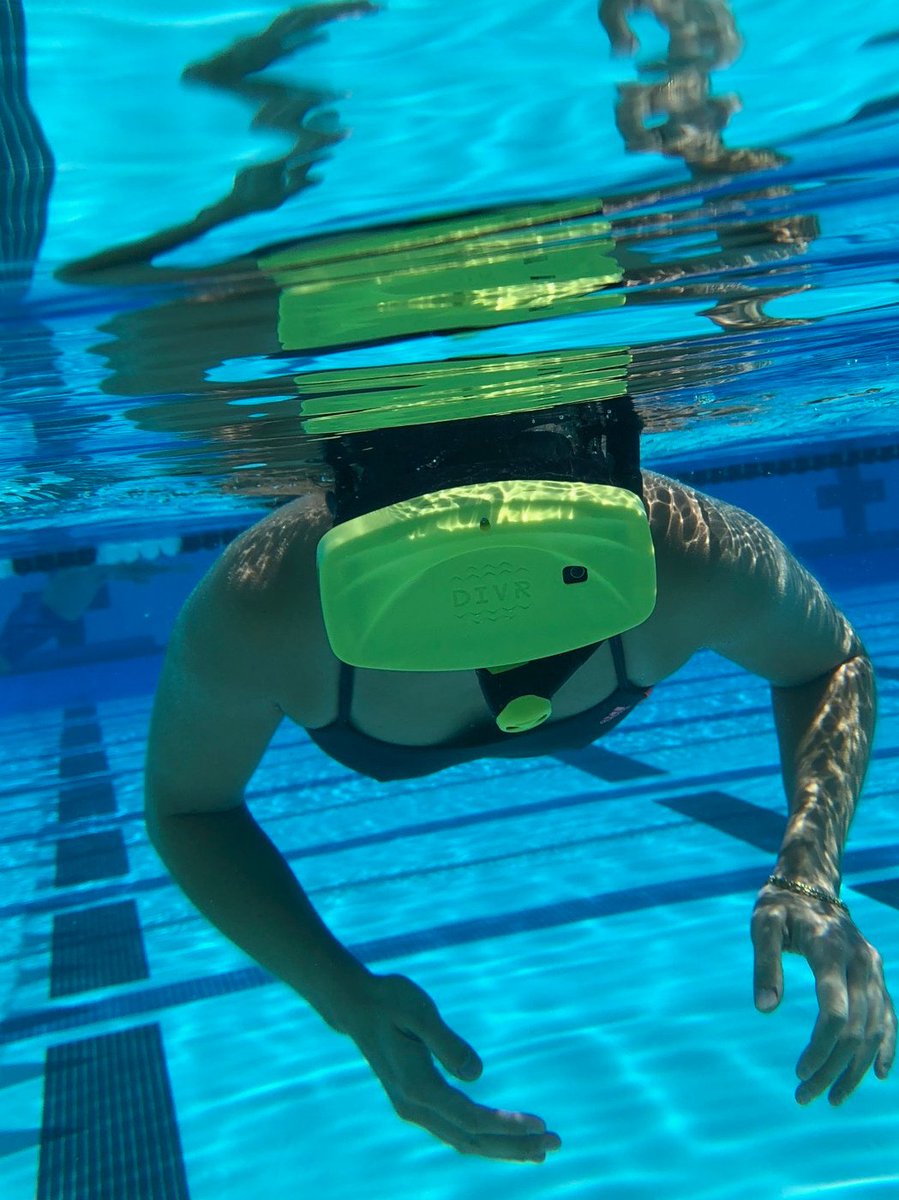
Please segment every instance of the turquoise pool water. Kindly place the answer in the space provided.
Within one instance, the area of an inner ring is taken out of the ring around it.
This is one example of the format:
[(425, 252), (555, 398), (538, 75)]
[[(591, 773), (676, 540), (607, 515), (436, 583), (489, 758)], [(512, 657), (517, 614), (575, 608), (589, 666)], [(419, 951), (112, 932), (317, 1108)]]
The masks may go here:
[[(187, 1191), (161, 1190), (159, 1158), (146, 1162), (126, 1190), (127, 1147), (94, 1164), (90, 1191), (48, 1190), (43, 1195), (169, 1195), (253, 1197), (295, 1191), (329, 1197), (481, 1195), (490, 1187), (515, 1197), (554, 1194), (728, 1198), (891, 1195), (898, 1175), (893, 1086), (869, 1080), (843, 1109), (799, 1108), (792, 1099), (794, 1063), (814, 1020), (814, 990), (805, 964), (787, 961), (787, 994), (780, 1012), (766, 1019), (752, 1009), (748, 918), (755, 889), (766, 872), (782, 821), (777, 762), (765, 687), (710, 656), (695, 661), (604, 746), (523, 766), (478, 763), (425, 782), (379, 786), (335, 767), (297, 730), (282, 729), (251, 789), (253, 808), (342, 938), (379, 969), (407, 972), (433, 992), (448, 1020), (480, 1049), (486, 1072), (471, 1094), (487, 1102), (540, 1111), (563, 1136), (564, 1149), (540, 1169), (462, 1159), (396, 1118), (366, 1067), (282, 986), (268, 981), (197, 916), (163, 872), (142, 830), (140, 772), (149, 695), (96, 701), (90, 710), (49, 707), (3, 721), (6, 792), (2, 830), (5, 866), (2, 1176), (6, 1196), (31, 1196), (39, 1163), (48, 1177), (53, 1135), (45, 1129), (45, 1052), (149, 1029), (159, 1030), (177, 1133), (158, 1140), (184, 1165)], [(899, 744), (895, 584), (841, 590), (839, 596), (892, 678), (884, 680), (877, 751), (846, 861), (847, 897), (862, 928), (891, 964), (899, 952), (896, 920), (899, 823), (893, 802)], [(48, 981), (63, 971), (56, 924), (66, 913), (134, 904), (148, 969), (138, 979), (48, 1000)], [(60, 765), (75, 753), (60, 749), (65, 732), (93, 727), (106, 766), (81, 780), (115, 789), (115, 812), (76, 826), (59, 820)], [(60, 838), (103, 834), (121, 840), (127, 868), (75, 886), (53, 885)], [(108, 1070), (107, 1085), (118, 1104), (131, 1076), (124, 1053)], [(90, 1123), (91, 1109), (72, 1084), (71, 1115)], [(159, 1152), (133, 1113), (135, 1145)], [(107, 1102), (95, 1097), (92, 1116), (101, 1126)]]
[[(646, 43), (638, 61), (612, 58), (592, 5), (535, 1), (511, 7), (396, 0), (376, 14), (338, 23), (273, 69), (281, 102), (302, 105), (309, 128), (348, 130), (315, 168), (320, 183), (178, 246), (160, 261), (171, 273), (87, 283), (53, 278), (62, 264), (188, 221), (227, 194), (236, 172), (287, 153), (289, 135), (248, 125), (261, 100), (179, 82), (184, 67), (264, 28), (281, 10), (216, 3), (70, 9), (38, 0), (26, 7), (29, 98), (57, 165), (28, 296), (4, 308), (0, 623), (71, 572), (90, 574), (90, 596), (25, 650), (21, 622), (0, 648), (12, 667), (0, 679), (0, 852), (5, 885), (0, 940), (0, 1194), (13, 1200), (245, 1200), (296, 1193), (321, 1198), (592, 1196), (721, 1200), (891, 1196), (899, 1186), (895, 1085), (868, 1079), (843, 1108), (796, 1106), (794, 1067), (816, 1017), (812, 978), (802, 961), (787, 960), (787, 997), (772, 1017), (753, 1011), (749, 913), (779, 844), (784, 805), (766, 685), (711, 655), (697, 657), (608, 739), (587, 750), (521, 763), (482, 761), (424, 780), (378, 785), (329, 762), (299, 729), (281, 727), (247, 797), (333, 929), (369, 964), (416, 978), (485, 1060), (476, 1100), (543, 1114), (564, 1148), (540, 1168), (462, 1158), (398, 1119), (359, 1055), (203, 921), (168, 878), (143, 831), (141, 773), (148, 715), (169, 627), (186, 593), (228, 539), (264, 513), (305, 459), (297, 438), (296, 387), (357, 390), (388, 367), (422, 388), (425, 364), (492, 361), (630, 347), (629, 386), (647, 419), (644, 461), (757, 512), (824, 580), (866, 641), (881, 684), (877, 745), (845, 862), (845, 899), (893, 978), (899, 957), (899, 653), (897, 640), (896, 135), (899, 24), (885, 1), (856, 9), (734, 2), (743, 53), (709, 75), (712, 95), (740, 94), (723, 136), (727, 146), (775, 148), (778, 167), (691, 180), (681, 155), (627, 151), (615, 117), (620, 88), (665, 78), (637, 67), (665, 53), (665, 40), (646, 14), (634, 19)], [(258, 246), (395, 225), (414, 231), (425, 217), (602, 195), (616, 244), (642, 257), (623, 306), (596, 312), (547, 312), (462, 332), (439, 322), (420, 336), (268, 352), (220, 309), (229, 263)]]

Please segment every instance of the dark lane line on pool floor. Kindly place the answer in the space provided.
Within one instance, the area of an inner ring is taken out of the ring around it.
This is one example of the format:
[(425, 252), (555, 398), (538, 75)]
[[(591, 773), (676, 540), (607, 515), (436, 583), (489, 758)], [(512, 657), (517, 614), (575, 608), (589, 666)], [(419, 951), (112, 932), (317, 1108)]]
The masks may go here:
[[(160, 1025), (153, 1024), (47, 1047), (36, 1188), (36, 1200), (78, 1200), (86, 1196), (150, 1195), (161, 1200), (189, 1200), (189, 1192)], [(96, 710), (90, 705), (65, 710), (60, 745), (55, 884), (59, 889), (128, 876), (130, 865), (121, 828), (71, 835), (65, 827), (86, 820), (104, 820), (117, 815), (117, 801)], [(103, 905), (82, 891), (77, 909), (53, 914), (49, 982), (51, 1000), (149, 979), (149, 972), (137, 905), (133, 897)]]
[[(759, 865), (721, 873), (665, 881), (649, 880), (637, 887), (477, 917), (353, 944), (348, 948), (367, 964), (425, 953), (482, 940), (531, 932), (699, 900), (722, 898), (744, 892), (755, 893), (770, 867), (767, 856)], [(233, 994), (279, 982), (259, 967), (251, 966), (193, 979), (132, 991), (103, 999), (18, 1014), (0, 1022), (0, 1046), (104, 1021), (122, 1020), (202, 1000)], [(876, 869), (893, 869), (899, 866), (899, 844), (848, 851), (843, 862), (847, 871), (861, 872)], [(718, 801), (736, 799), (718, 794)], [(709, 805), (708, 795), (700, 804)]]
[[(772, 764), (734, 769), (709, 776), (665, 776), (664, 780), (610, 789), (606, 791), (554, 797), (525, 804), (472, 813), (466, 813), (425, 823), (410, 824), (350, 839), (338, 839), (282, 851), (288, 861), (321, 856), (492, 822), (546, 814), (572, 807), (642, 798), (664, 803), (669, 797), (693, 790), (706, 793), (711, 786), (780, 777), (780, 765)], [(99, 902), (144, 894), (175, 886), (167, 873), (146, 878), (130, 880), (67, 893), (54, 893), (39, 898), (0, 907), (0, 919), (14, 919), (24, 915), (63, 911)], [(884, 762), (899, 757), (899, 748), (874, 752), (872, 763)], [(140, 814), (128, 814), (129, 819), (140, 820)], [(266, 825), (270, 823), (263, 812), (260, 817)], [(378, 802), (382, 797), (369, 797), (369, 802)], [(778, 818), (785, 822), (785, 813)]]
[(40, 1161), (36, 1200), (83, 1200), (88, 1197), (136, 1197), (157, 1200), (189, 1200), (189, 1190), (160, 1026), (152, 1024), (50, 1047), (47, 1056)]

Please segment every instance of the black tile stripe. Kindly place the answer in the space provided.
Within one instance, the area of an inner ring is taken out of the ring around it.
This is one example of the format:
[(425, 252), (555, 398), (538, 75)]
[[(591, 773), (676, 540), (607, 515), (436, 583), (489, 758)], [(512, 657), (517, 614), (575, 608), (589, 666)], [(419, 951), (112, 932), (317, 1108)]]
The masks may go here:
[(190, 1200), (160, 1029), (155, 1024), (48, 1048), (46, 1064), (44, 1101), (36, 1200)]
[[(766, 856), (758, 866), (717, 874), (660, 882), (650, 879), (636, 887), (582, 899), (447, 924), (438, 927), (394, 935), (349, 946), (352, 953), (368, 964), (494, 937), (650, 909), (693, 900), (708, 899), (758, 890), (770, 869), (770, 859)], [(195, 1001), (235, 994), (276, 982), (264, 969), (254, 966), (160, 986), (132, 990), (112, 997), (18, 1014), (0, 1021), (0, 1046), (71, 1029), (81, 1028), (100, 1021), (123, 1020), (136, 1015), (154, 1013)], [(899, 842), (889, 845), (847, 851), (843, 866), (848, 873), (899, 868)], [(863, 891), (871, 885), (860, 885), (852, 890)]]
[(67, 707), (64, 711), (64, 720), (67, 725), (73, 722), (84, 721), (95, 721), (97, 715), (95, 706), (91, 704), (86, 705), (77, 705)]
[(612, 751), (606, 748), (593, 745), (584, 749), (562, 752), (554, 756), (560, 761), (608, 782), (623, 782), (629, 780), (667, 774), (663, 769)]
[[(83, 907), (88, 900), (103, 902), (130, 895), (143, 894), (174, 886), (169, 876), (161, 874), (130, 881), (126, 884), (99, 884), (90, 890), (67, 894), (54, 894), (0, 906), (0, 920)], [(556, 808), (641, 798), (658, 801), (661, 784), (654, 782), (539, 801), (528, 807), (498, 808), (489, 813), (474, 815), (473, 823), (490, 820), (500, 821), (531, 813), (536, 814)], [(779, 779), (781, 774), (779, 764), (770, 763), (718, 772), (713, 776), (681, 777), (666, 778), (664, 788), (677, 795), (681, 791), (706, 790), (709, 782), (734, 784), (768, 778)], [(347, 847), (348, 843), (338, 841), (296, 849), (282, 848), (282, 853), (288, 861), (335, 852)], [(375, 840), (399, 839), (433, 831), (433, 827), (418, 826), (413, 824), (386, 831)], [(881, 865), (893, 865), (894, 853), (899, 851), (899, 844), (885, 847), (885, 858), (857, 870), (869, 870)], [(899, 757), (899, 748), (875, 750), (871, 762), (886, 762)], [(319, 811), (316, 807), (298, 808), (289, 815), (293, 818), (315, 815)], [(347, 808), (371, 803), (372, 796), (360, 800), (326, 807)], [(142, 821), (142, 813), (131, 813), (119, 818), (125, 823)], [(267, 789), (264, 795), (279, 795), (284, 788)], [(453, 818), (457, 827), (465, 818)], [(2, 845), (19, 839), (0, 840)], [(868, 856), (875, 851), (863, 851)]]
[(111, 780), (107, 778), (100, 778), (81, 783), (70, 783), (60, 788), (58, 808), (58, 822), (62, 825), (91, 817), (112, 816), (117, 812), (116, 796)]
[[(92, 705), (66, 709), (60, 740), (59, 787), (57, 818), (60, 826), (88, 817), (113, 815), (116, 811), (116, 799), (96, 711)], [(59, 840), (56, 845), (56, 867), (54, 887), (68, 887), (127, 874), (129, 869), (126, 849), (121, 829), (112, 829)]]
[[(367, 964), (523, 932), (536, 931), (573, 923), (758, 889), (764, 881), (767, 869), (762, 866), (711, 875), (661, 882), (649, 880), (647, 884), (588, 897), (453, 922), (350, 945), (349, 950)], [(0, 1022), (0, 1045), (101, 1021), (116, 1020), (210, 998), (227, 995), (274, 983), (275, 979), (260, 967), (250, 967), (157, 987), (131, 991), (101, 1000), (17, 1015)]]
[(869, 533), (867, 521), (867, 504), (884, 502), (886, 490), (883, 478), (870, 480), (862, 478), (858, 464), (837, 468), (838, 480), (836, 484), (820, 485), (816, 490), (818, 508), (838, 508), (842, 514), (844, 535), (854, 538), (863, 538)]
[(850, 553), (883, 553), (899, 548), (899, 528), (877, 532), (868, 532), (865, 504), (884, 502), (886, 495), (884, 476), (863, 479), (859, 470), (861, 466), (895, 462), (899, 457), (899, 442), (884, 444), (866, 444), (808, 451), (788, 458), (755, 461), (698, 469), (676, 463), (662, 464), (660, 468), (686, 483), (700, 488), (710, 485), (808, 472), (837, 471), (839, 479), (837, 484), (824, 484), (818, 490), (818, 507), (838, 507), (842, 510), (844, 529), (840, 536), (805, 540), (792, 543), (793, 550), (802, 558), (810, 560)]
[(66, 709), (60, 738), (59, 785), (57, 819), (61, 825), (90, 816), (110, 815), (116, 811), (116, 801), (96, 708), (91, 704)]
[[(50, 1048), (47, 1055), (36, 1200), (190, 1200), (160, 1029), (153, 1025)], [(136, 901), (131, 894), (117, 902), (83, 907), (54, 915), (49, 985), (51, 999), (73, 996), (95, 988), (119, 986), (148, 979), (149, 973)], [(60, 742), (58, 827), (72, 820), (116, 814), (116, 798), (97, 715), (90, 707), (67, 711)], [(129, 864), (122, 828), (113, 828), (57, 840), (55, 887), (69, 887), (128, 874)]]
[(894, 461), (899, 459), (899, 442), (882, 445), (873, 445), (834, 448), (827, 451), (804, 453), (776, 460), (752, 460), (748, 462), (701, 469), (679, 469), (675, 464), (663, 468), (684, 482), (700, 487), (708, 484), (800, 473), (852, 466), (867, 463)]
[(86, 746), (96, 747), (101, 743), (102, 737), (99, 725), (95, 722), (89, 722), (82, 724), (72, 721), (64, 724), (61, 736), (61, 749), (64, 755), (69, 751), (82, 749)]
[[(99, 546), (86, 545), (76, 548), (13, 556), (11, 560), (14, 574), (20, 576), (36, 573), (47, 573), (75, 566), (91, 565), (97, 561)], [(178, 554), (188, 554), (198, 551), (219, 549), (227, 545), (247, 529), (251, 521), (244, 525), (222, 529), (215, 529), (180, 535)]]
[(84, 883), (127, 875), (129, 871), (127, 851), (121, 829), (106, 831), (61, 839), (57, 844), (56, 865), (54, 884), (57, 888), (76, 886)]
[(92, 751), (61, 755), (59, 769), (59, 776), (63, 779), (71, 779), (86, 775), (99, 775), (108, 773), (108, 764), (105, 753), (102, 749)]
[(696, 794), (667, 798), (658, 802), (662, 806), (766, 852), (776, 855), (782, 842), (786, 821), (785, 813), (781, 813), (744, 801), (720, 791), (713, 790)]
[(895, 909), (899, 909), (899, 878), (879, 881), (872, 881), (855, 886), (854, 890)]
[(72, 995), (95, 988), (114, 986), (149, 978), (149, 973), (137, 907), (133, 898), (120, 903), (101, 906), (56, 915), (53, 926), (50, 990), (51, 998)]

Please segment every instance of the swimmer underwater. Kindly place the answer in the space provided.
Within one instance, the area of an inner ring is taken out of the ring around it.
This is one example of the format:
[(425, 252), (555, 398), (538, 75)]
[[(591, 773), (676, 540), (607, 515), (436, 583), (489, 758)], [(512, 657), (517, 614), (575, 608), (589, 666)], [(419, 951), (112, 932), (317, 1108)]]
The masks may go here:
[[(462, 1152), (497, 1159), (541, 1162), (562, 1143), (540, 1117), (478, 1105), (444, 1076), (473, 1083), (483, 1072), (478, 1054), (442, 1018), (429, 994), (405, 976), (370, 972), (327, 929), (279, 851), (252, 817), (243, 794), (282, 719), (300, 724), (331, 757), (377, 779), (410, 778), (483, 757), (527, 757), (590, 744), (704, 647), (769, 681), (789, 812), (781, 849), (752, 911), (755, 1006), (763, 1014), (776, 1010), (783, 996), (782, 954), (801, 954), (814, 973), (820, 1015), (797, 1065), (800, 1105), (828, 1092), (831, 1104), (843, 1103), (868, 1071), (885, 1080), (895, 1056), (896, 1020), (879, 955), (858, 930), (839, 897), (842, 855), (868, 762), (875, 715), (873, 668), (856, 633), (816, 581), (765, 526), (745, 512), (639, 467), (639, 419), (627, 398), (557, 409), (332, 438), (325, 445), (334, 485), (280, 507), (232, 543), (187, 600), (171, 639), (153, 713), (146, 772), (146, 817), (152, 843), (186, 895), (222, 933), (308, 1001), (331, 1027), (354, 1040), (401, 1116)], [(489, 573), (499, 554), (513, 569), (514, 591)], [(479, 604), (499, 620), (478, 621)]]

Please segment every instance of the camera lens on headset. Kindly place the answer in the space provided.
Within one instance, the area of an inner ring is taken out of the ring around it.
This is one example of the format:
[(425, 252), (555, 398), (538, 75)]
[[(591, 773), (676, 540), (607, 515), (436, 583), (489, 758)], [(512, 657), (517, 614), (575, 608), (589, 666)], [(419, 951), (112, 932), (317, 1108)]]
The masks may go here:
[(563, 568), (562, 575), (564, 584), (572, 584), (581, 583), (587, 580), (588, 576), (587, 568), (581, 565), (572, 565)]

